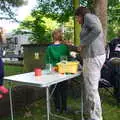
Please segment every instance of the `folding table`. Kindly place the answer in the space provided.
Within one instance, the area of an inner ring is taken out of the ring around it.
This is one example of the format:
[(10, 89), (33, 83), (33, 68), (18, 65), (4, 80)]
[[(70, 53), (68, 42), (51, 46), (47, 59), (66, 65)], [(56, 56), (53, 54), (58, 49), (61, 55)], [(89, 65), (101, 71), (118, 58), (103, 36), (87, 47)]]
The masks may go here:
[[(16, 75), (8, 76), (4, 77), (4, 79), (9, 81), (10, 83), (14, 82), (18, 82), (19, 83), (28, 85), (32, 86), (41, 87), (45, 87), (46, 89), (46, 97), (47, 113), (47, 120), (50, 120), (50, 101), (49, 88), (51, 85), (59, 83), (63, 81), (70, 80), (72, 78), (74, 78), (81, 75), (81, 71), (80, 71), (75, 74), (60, 74), (56, 72), (52, 72), (51, 74), (44, 74), (44, 72), (41, 76), (37, 77), (39, 76), (36, 77), (34, 74), (34, 72), (25, 73)], [(10, 91), (9, 89), (10, 97), (10, 104), (11, 116), (11, 120), (15, 119), (13, 117), (13, 112), (12, 99), (11, 90), (12, 84), (10, 84)], [(81, 108), (81, 113), (83, 113), (83, 111)], [(83, 115), (81, 114), (82, 119), (83, 120)], [(82, 104), (82, 101), (81, 102)]]

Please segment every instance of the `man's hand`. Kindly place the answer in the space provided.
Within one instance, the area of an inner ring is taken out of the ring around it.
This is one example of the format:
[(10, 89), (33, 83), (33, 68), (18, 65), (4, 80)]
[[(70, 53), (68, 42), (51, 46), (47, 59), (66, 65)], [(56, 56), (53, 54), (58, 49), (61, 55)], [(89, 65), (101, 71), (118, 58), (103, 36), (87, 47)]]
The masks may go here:
[(84, 45), (80, 45), (77, 50), (78, 50), (79, 53), (85, 46)]

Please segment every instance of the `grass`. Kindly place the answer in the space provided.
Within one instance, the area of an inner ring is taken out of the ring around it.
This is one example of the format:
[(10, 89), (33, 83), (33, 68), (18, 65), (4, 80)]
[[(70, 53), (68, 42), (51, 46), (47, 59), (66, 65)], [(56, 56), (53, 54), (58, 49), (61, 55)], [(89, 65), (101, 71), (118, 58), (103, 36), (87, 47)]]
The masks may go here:
[(10, 65), (5, 65), (4, 70), (5, 72), (5, 76), (12, 75), (16, 74), (23, 73), (23, 67), (21, 66), (14, 65), (16, 66)]
[[(34, 102), (34, 103), (28, 106), (26, 106), (17, 112), (14, 116), (15, 120), (45, 120), (45, 116), (44, 118), (43, 115), (44, 114), (46, 113), (46, 105), (45, 98), (43, 98), (39, 100)], [(118, 107), (114, 98), (107, 92), (101, 89), (100, 92), (101, 97), (102, 95), (102, 101), (103, 117), (104, 119), (102, 120), (120, 120), (120, 107)], [(23, 68), (19, 66), (13, 66), (5, 65), (5, 75), (12, 75), (14, 74), (23, 73)], [(72, 107), (72, 111), (79, 111), (80, 104), (80, 100), (79, 98), (71, 97), (68, 100), (68, 105), (71, 109)], [(73, 114), (72, 112), (68, 114), (62, 114), (65, 116), (73, 119), (74, 120), (80, 120), (80, 114), (81, 113), (77, 112)], [(11, 120), (9, 115), (5, 117), (1, 117), (0, 120)], [(63, 119), (53, 118), (55, 119), (51, 119), (54, 120), (61, 120)], [(8, 82), (5, 82), (5, 86), (7, 83)], [(52, 109), (53, 113), (55, 111)], [(52, 103), (52, 108), (53, 108), (53, 104)]]
[(102, 103), (103, 110), (103, 114), (104, 120), (119, 120), (120, 118), (120, 106), (117, 105), (116, 101), (113, 96), (112, 96), (106, 92), (103, 92), (105, 93), (100, 96), (103, 96), (103, 102), (102, 100), (103, 105)]

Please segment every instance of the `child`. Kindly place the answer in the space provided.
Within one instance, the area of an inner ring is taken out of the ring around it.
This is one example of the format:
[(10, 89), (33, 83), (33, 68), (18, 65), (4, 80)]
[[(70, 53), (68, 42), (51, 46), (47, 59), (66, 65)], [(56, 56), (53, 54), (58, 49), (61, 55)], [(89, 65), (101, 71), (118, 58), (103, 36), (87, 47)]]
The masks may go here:
[[(61, 29), (57, 29), (53, 31), (52, 36), (53, 40), (53, 44), (49, 46), (48, 47), (46, 51), (46, 64), (49, 63), (53, 65), (54, 66), (56, 66), (56, 63), (60, 62), (61, 57), (64, 56), (69, 56), (69, 51), (68, 47), (64, 44), (62, 44), (62, 33)], [(58, 83), (55, 89), (53, 96), (54, 101), (55, 105), (56, 112), (66, 112), (67, 108), (67, 81), (63, 81), (65, 82)]]

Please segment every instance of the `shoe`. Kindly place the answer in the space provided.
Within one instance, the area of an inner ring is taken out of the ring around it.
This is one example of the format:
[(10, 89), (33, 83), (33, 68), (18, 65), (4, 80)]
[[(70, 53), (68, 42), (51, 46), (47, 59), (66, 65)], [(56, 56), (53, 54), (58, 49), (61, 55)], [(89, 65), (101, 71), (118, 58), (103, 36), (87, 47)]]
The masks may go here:
[(5, 94), (9, 93), (8, 92), (8, 89), (3, 86), (0, 86), (0, 91)]
[(0, 93), (0, 99), (4, 98), (3, 97), (2, 93), (1, 95)]

